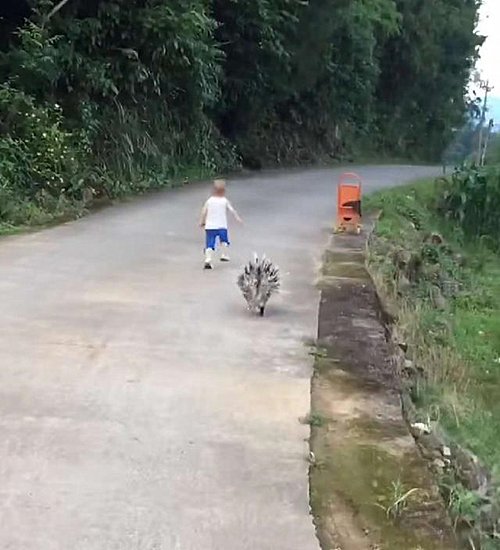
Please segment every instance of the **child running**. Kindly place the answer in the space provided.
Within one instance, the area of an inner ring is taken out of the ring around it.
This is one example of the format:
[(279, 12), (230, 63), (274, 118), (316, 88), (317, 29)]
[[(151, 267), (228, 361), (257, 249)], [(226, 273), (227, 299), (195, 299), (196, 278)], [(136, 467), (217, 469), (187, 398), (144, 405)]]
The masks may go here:
[(226, 197), (226, 180), (218, 179), (213, 182), (213, 191), (212, 195), (205, 204), (202, 210), (200, 226), (204, 228), (206, 234), (205, 257), (204, 269), (212, 269), (212, 260), (213, 254), (216, 249), (218, 239), (223, 249), (220, 259), (223, 262), (228, 262), (229, 258), (227, 251), (229, 245), (227, 211), (229, 210), (238, 222), (243, 223), (238, 214)]

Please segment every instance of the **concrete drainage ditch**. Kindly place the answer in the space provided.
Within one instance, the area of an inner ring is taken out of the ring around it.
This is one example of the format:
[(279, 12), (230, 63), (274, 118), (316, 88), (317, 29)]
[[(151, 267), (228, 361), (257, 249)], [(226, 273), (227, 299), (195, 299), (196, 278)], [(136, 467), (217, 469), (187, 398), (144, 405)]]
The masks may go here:
[(318, 339), (314, 353), (316, 357), (312, 383), (311, 444), (314, 460), (310, 470), (311, 502), (319, 539), (324, 550), (444, 550), (456, 548), (456, 540), (436, 483), (402, 417), (399, 379), (380, 313), (377, 293), (365, 266), (366, 234), (360, 236), (334, 235), (325, 254), (318, 285), (321, 290)]

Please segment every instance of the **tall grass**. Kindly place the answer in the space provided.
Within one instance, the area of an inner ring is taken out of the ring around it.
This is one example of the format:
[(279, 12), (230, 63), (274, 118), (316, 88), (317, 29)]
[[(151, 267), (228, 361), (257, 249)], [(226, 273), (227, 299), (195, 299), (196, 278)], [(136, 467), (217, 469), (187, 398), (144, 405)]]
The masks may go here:
[[(479, 229), (472, 231), (456, 222), (468, 215), (443, 217), (443, 191), (449, 191), (448, 184), (425, 182), (414, 186), (380, 193), (369, 199), (371, 206), (384, 210), (372, 243), (370, 262), (377, 286), (389, 302), (397, 320), (395, 327), (397, 337), (408, 346), (407, 356), (413, 369), (412, 397), (423, 419), (440, 425), (452, 440), (473, 452), (492, 471), (494, 481), (500, 485), (500, 303), (500, 255), (492, 250), (491, 241), (481, 237), (490, 226), (486, 223)], [(484, 502), (477, 497), (477, 504), (469, 515), (480, 525)], [(461, 507), (450, 501), (450, 506), (457, 519), (467, 520)], [(477, 495), (458, 485), (451, 493), (473, 497)], [(485, 544), (492, 541), (486, 535)]]
[[(416, 186), (381, 193), (370, 199), (371, 206), (383, 209), (383, 215), (376, 232), (371, 262), (379, 287), (383, 289), (397, 311), (398, 330), (409, 344), (409, 357), (424, 375), (415, 397), (420, 406), (430, 415), (436, 417), (452, 436), (478, 455), (500, 475), (500, 402), (497, 395), (500, 390), (500, 256), (492, 252), (482, 239), (468, 239), (461, 227), (440, 217), (436, 207), (443, 190), (442, 183), (427, 182)], [(416, 257), (421, 263), (417, 277), (402, 286), (400, 268), (393, 259), (405, 254), (407, 258)], [(431, 233), (440, 233), (444, 243), (431, 248), (426, 241)], [(440, 292), (442, 303), (436, 305), (435, 292)]]
[(99, 137), (95, 147), (95, 153), (102, 177), (107, 179), (107, 191), (114, 196), (119, 196), (133, 192), (140, 192), (151, 188), (167, 186), (184, 178), (209, 176), (219, 171), (237, 166), (237, 158), (233, 147), (222, 139), (213, 125), (208, 119), (181, 121), (168, 111), (165, 106), (151, 101), (145, 107), (127, 108), (116, 100), (112, 109), (107, 109), (99, 119)]
[(500, 250), (500, 166), (487, 166), (483, 168), (478, 168), (473, 166), (458, 170), (454, 173), (449, 181), (444, 180), (444, 189), (439, 201), (439, 209), (450, 221), (455, 223), (464, 233), (468, 238), (480, 238), (491, 247)]

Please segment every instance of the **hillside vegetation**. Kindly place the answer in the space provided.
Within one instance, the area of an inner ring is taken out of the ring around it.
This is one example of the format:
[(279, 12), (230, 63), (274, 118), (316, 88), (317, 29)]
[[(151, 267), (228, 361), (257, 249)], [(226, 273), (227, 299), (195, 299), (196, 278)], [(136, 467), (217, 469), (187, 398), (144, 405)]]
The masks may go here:
[(472, 167), (460, 169), (448, 180), (421, 183), (412, 187), (379, 193), (370, 199), (371, 205), (384, 211), (371, 246), (371, 268), (382, 294), (390, 302), (395, 318), (395, 333), (407, 351), (404, 375), (409, 379), (409, 389), (422, 421), (434, 432), (444, 431), (448, 446), (456, 444), (473, 453), (470, 464), (457, 462), (457, 469), (452, 473), (439, 453), (432, 463), (438, 467), (444, 491), (458, 531), (474, 532), (474, 548), (498, 548), (498, 522), (500, 518), (500, 408), (498, 398), (500, 382), (500, 227), (498, 220), (500, 201), (500, 166), (490, 165), (480, 169)]
[(369, 149), (389, 154), (431, 159), (439, 155), (451, 132), (463, 120), (465, 87), (480, 39), (474, 32), (479, 2), (474, 0), (225, 0), (3, 0), (0, 10), (0, 225), (5, 226), (46, 221), (59, 216), (77, 214), (97, 196), (138, 192), (185, 178), (225, 170), (244, 164), (254, 168), (265, 164), (302, 163), (342, 157), (356, 149)]

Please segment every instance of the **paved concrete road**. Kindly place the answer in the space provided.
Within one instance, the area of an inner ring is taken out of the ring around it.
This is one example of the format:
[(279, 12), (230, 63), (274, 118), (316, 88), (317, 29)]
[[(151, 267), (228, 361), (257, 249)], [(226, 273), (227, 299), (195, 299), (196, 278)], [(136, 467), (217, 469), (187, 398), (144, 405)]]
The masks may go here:
[[(314, 287), (315, 271), (334, 214), (336, 169), (270, 174), (232, 182), (229, 195), (246, 220), (246, 226), (233, 230), (233, 263), (205, 273), (201, 268), (202, 236), (196, 225), (198, 212), (209, 188), (197, 184), (185, 190), (162, 193), (89, 216), (85, 219), (39, 233), (0, 240), (0, 548), (16, 550), (314, 550), (318, 548), (308, 506), (307, 455), (308, 429), (297, 420), (308, 412), (311, 363), (304, 342), (315, 337), (318, 295)], [(239, 267), (255, 251), (264, 251), (283, 268), (283, 290), (263, 320), (249, 315), (235, 285)], [(360, 170), (368, 190), (433, 173), (429, 168), (381, 167)]]

